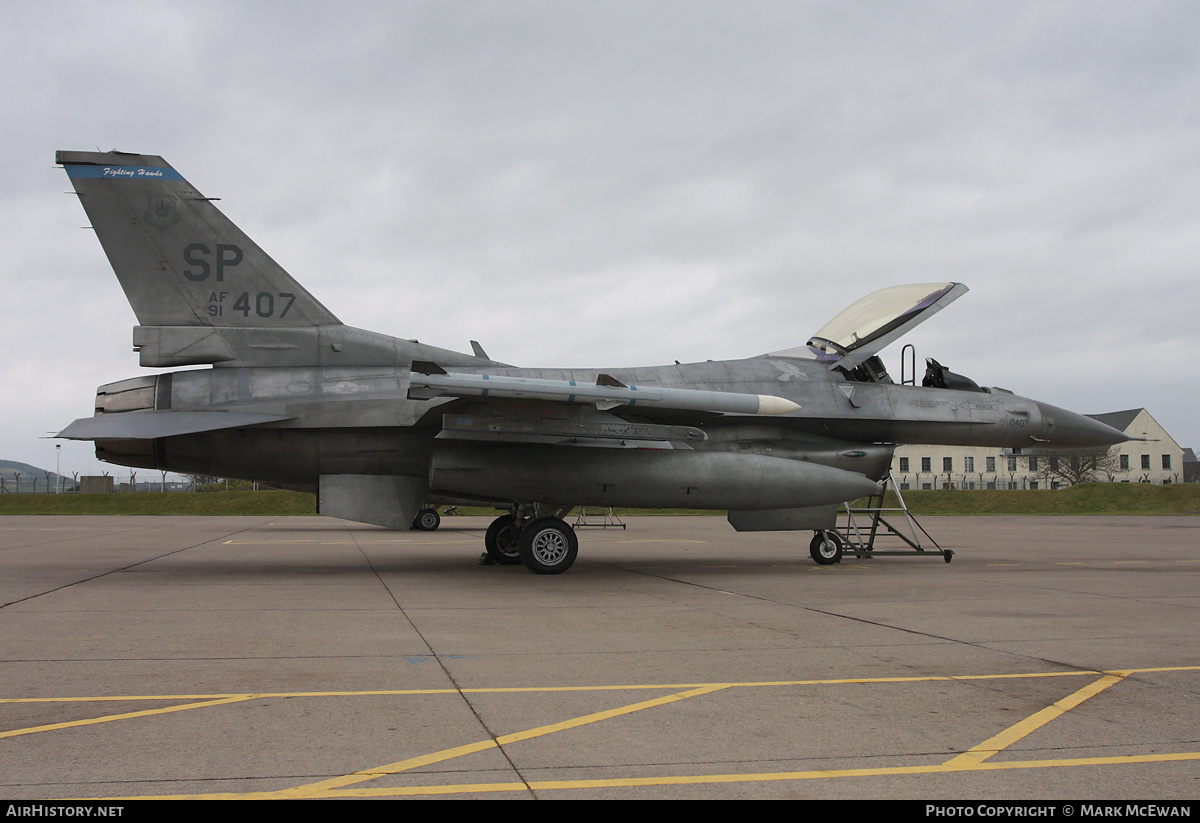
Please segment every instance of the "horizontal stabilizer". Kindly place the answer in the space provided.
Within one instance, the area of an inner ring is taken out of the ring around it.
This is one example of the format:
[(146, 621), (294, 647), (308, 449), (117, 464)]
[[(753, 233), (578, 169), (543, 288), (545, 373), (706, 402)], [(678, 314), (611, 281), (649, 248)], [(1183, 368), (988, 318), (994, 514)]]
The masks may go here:
[(78, 419), (56, 435), (57, 438), (80, 440), (133, 440), (152, 439), (258, 425), (292, 419), (286, 415), (217, 411), (139, 411), (114, 414), (102, 414), (92, 417)]

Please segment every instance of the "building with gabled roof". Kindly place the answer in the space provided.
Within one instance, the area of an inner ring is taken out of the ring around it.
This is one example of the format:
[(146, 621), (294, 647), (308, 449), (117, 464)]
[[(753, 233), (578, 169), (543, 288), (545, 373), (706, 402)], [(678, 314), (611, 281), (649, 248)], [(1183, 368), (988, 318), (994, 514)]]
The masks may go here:
[[(901, 489), (1053, 489), (1070, 485), (1070, 481), (1057, 474), (1052, 468), (1063, 456), (1034, 449), (1002, 449), (994, 447), (966, 447), (901, 445), (896, 448), (892, 463), (892, 474)], [(1184, 451), (1144, 408), (1139, 408), (1088, 416), (1123, 432), (1134, 439), (1108, 449), (1109, 458), (1100, 461), (1096, 473), (1100, 481), (1164, 484), (1184, 482)]]

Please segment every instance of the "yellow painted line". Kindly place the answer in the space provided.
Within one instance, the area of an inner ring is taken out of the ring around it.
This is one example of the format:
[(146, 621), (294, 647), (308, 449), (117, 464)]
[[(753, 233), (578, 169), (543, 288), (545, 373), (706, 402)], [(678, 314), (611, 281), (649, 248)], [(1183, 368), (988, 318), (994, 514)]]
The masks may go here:
[(650, 708), (661, 706), (724, 689), (724, 685), (715, 685), (690, 690), (595, 713), (552, 724), (448, 749), (382, 766), (363, 770), (341, 777), (293, 788), (277, 793), (278, 797), (310, 797), (349, 785), (367, 781), (419, 767), (452, 759), (465, 755), (562, 731), (575, 728)]
[[(393, 789), (356, 790), (352, 793), (344, 793), (345, 787), (499, 746), (546, 735), (688, 698), (734, 687), (735, 684), (714, 684), (682, 692), (517, 733), (461, 746), (336, 778), (280, 792), (278, 797), (393, 796), (397, 793)], [(1121, 675), (1106, 674), (1097, 680), (981, 744), (941, 765), (927, 768), (951, 771), (980, 766), (985, 760), (1122, 679)], [(525, 784), (486, 784), (479, 791), (525, 791)], [(443, 787), (426, 787), (420, 794), (458, 793)], [(627, 783), (621, 785), (664, 785), (660, 783)], [(567, 786), (545, 784), (545, 788), (563, 788)], [(925, 678), (904, 678), (889, 681), (920, 680)], [(512, 789), (495, 788), (510, 785)], [(1055, 676), (1066, 673), (1046, 673)], [(653, 781), (661, 778), (646, 778)]]
[[(275, 792), (178, 796), (182, 797), (235, 798), (423, 796), (439, 794), (508, 792), (515, 791), (794, 780), (881, 775), (924, 774), (991, 770), (1200, 760), (1200, 752), (1025, 761), (985, 762), (989, 757), (1130, 675), (1138, 673), (1197, 671), (1200, 666), (1167, 666), (1108, 671), (1093, 682), (963, 754), (941, 764), (777, 773), (717, 775), (692, 775), (562, 781), (548, 781), (352, 789), (347, 787), (388, 775), (611, 718), (729, 688), (792, 685), (832, 685), (850, 683), (900, 683), (1096, 675), (1102, 672), (1058, 672), (794, 681), (702, 684), (688, 686), (686, 691), (503, 736), (456, 747), (321, 782)], [(637, 688), (667, 688), (662, 684), (642, 686), (546, 687), (463, 690), (478, 693), (566, 691), (598, 691)], [(164, 712), (270, 696), (263, 693), (238, 695), (203, 703), (57, 725), (63, 727)], [(344, 692), (280, 693), (284, 695), (330, 695), (451, 693), (455, 690), (404, 690), (383, 692)], [(5, 702), (30, 702), (29, 698)], [(132, 698), (110, 697), (105, 700)]]
[(933, 774), (955, 772), (1079, 766), (1111, 765), (1132, 763), (1200, 760), (1200, 751), (1176, 754), (1145, 755), (1030, 761), (1012, 761), (1001, 763), (984, 763), (969, 767), (952, 768), (945, 765), (883, 767), (818, 771), (707, 775), (696, 775), (552, 781), (535, 781), (528, 783), (505, 783), (452, 786), (429, 786), (405, 788), (384, 788), (363, 790), (359, 793), (345, 792), (330, 792), (329, 797), (373, 797), (499, 791), (534, 791), (674, 785), (721, 784), (745, 782), (766, 782), (877, 776)]
[(976, 765), (1020, 740), (1094, 696), (1124, 679), (1123, 676), (1110, 674), (1104, 676), (1051, 705), (1045, 708), (963, 753), (945, 762), (946, 766)]
[(658, 539), (622, 539), (618, 536), (611, 539), (595, 541), (589, 541), (589, 545), (596, 542), (618, 545), (625, 545), (649, 543), (676, 543), (699, 544), (705, 544), (709, 542), (704, 540), (674, 538)]
[(695, 775), (555, 781), (535, 781), (528, 783), (504, 783), (451, 786), (429, 786), (405, 788), (384, 788), (363, 790), (359, 793), (345, 792), (330, 792), (329, 797), (373, 797), (499, 791), (537, 791), (670, 785), (720, 784), (744, 782), (762, 782), (959, 772), (1079, 766), (1111, 765), (1132, 763), (1200, 760), (1200, 751), (1176, 754), (1144, 755), (1070, 759), (1065, 760), (1013, 761), (1001, 763), (984, 763), (969, 767), (952, 768), (945, 765), (909, 766), (793, 772), (707, 775)]
[(23, 735), (130, 719), (170, 713), (238, 702), (254, 699), (259, 695), (237, 695), (214, 700), (139, 711), (78, 720), (0, 732), (0, 738), (14, 737)]
[(348, 540), (332, 541), (310, 540), (286, 540), (242, 541), (232, 540), (224, 541), (221, 545), (262, 545), (279, 546), (304, 545), (353, 545), (367, 547), (381, 545), (441, 545), (449, 543), (461, 543), (474, 542), (474, 539), (464, 537), (462, 538), (449, 537), (444, 539), (432, 540), (419, 540), (415, 539), (405, 540)]
[(1134, 674), (1149, 673), (1187, 671), (1200, 670), (1200, 666), (1172, 666), (1168, 667), (1153, 667), (1135, 668), (1120, 670), (1110, 670), (1105, 673), (1126, 677)]
[(264, 692), (241, 694), (124, 695), (27, 698), (0, 698), (0, 704), (165, 701), (195, 701), (183, 705), (120, 714), (85, 720), (0, 732), (0, 738), (70, 727), (126, 719), (216, 705), (264, 698), (402, 696), (474, 694), (510, 694), (531, 693), (671, 690), (686, 689), (704, 693), (726, 689), (800, 686), (820, 686), (918, 683), (1091, 676), (1108, 674), (1123, 678), (1138, 673), (1200, 671), (1200, 665), (1124, 669), (1107, 672), (1083, 671), (1012, 673), (977, 675), (940, 675), (922, 676), (710, 683), (650, 684), (624, 684), (597, 686), (567, 686), (415, 689), (395, 690)]
[(29, 698), (0, 698), (0, 703), (66, 703), (99, 702), (160, 701), (181, 700), (219, 700), (225, 698), (243, 698), (247, 699), (289, 697), (391, 696), (430, 694), (458, 694), (459, 690), (451, 688), (441, 689), (320, 692), (261, 692), (250, 695), (235, 695), (225, 694), (102, 696)]
[(0, 698), (0, 703), (29, 703), (194, 700), (214, 700), (226, 698), (327, 697), (430, 695), (463, 693), (476, 694), (616, 691), (667, 689), (671, 690), (709, 688), (746, 688), (792, 686), (907, 683), (1092, 676), (1110, 673), (1123, 676), (1143, 672), (1188, 671), (1200, 670), (1200, 665), (1171, 667), (1139, 668), (1107, 672), (1093, 670), (972, 675), (933, 675), (919, 676), (730, 682), (714, 683), (630, 684), (574, 686), (486, 687), (379, 690), (280, 692), (257, 692), (251, 695), (233, 694), (124, 695), (24, 698)]
[[(786, 772), (689, 775), (548, 781), (487, 783), (335, 790), (322, 794), (322, 798), (424, 796), (446, 794), (467, 794), (656, 786), (749, 783), (901, 775), (916, 775), (1046, 768), (1115, 765), (1146, 763), (1200, 761), (1200, 752), (1183, 752), (1048, 760), (989, 762), (953, 767), (943, 764)], [(113, 797), (106, 800), (172, 799), (267, 799), (280, 797), (282, 793), (256, 792), (185, 795)]]

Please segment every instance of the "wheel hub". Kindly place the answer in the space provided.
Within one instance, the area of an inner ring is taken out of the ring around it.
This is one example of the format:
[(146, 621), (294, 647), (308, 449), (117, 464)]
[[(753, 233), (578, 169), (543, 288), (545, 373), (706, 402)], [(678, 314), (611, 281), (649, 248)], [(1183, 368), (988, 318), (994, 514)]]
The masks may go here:
[(532, 552), (539, 561), (547, 565), (554, 565), (564, 557), (567, 551), (567, 543), (563, 536), (557, 531), (552, 529), (547, 529), (534, 536), (532, 543)]

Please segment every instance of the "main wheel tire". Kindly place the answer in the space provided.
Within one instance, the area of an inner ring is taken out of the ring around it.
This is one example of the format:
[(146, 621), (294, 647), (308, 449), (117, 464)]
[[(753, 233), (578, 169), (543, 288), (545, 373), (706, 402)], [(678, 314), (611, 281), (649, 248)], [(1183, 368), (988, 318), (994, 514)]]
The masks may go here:
[(485, 546), (487, 553), (497, 565), (516, 565), (522, 562), (519, 550), (520, 532), (513, 524), (513, 519), (511, 515), (504, 515), (494, 520), (490, 525), (485, 536)]
[(810, 553), (814, 561), (821, 565), (830, 565), (839, 563), (842, 557), (842, 543), (840, 539), (833, 531), (817, 531), (810, 544)]
[(441, 516), (435, 508), (424, 508), (418, 514), (413, 522), (413, 527), (419, 530), (426, 531), (434, 531), (440, 526)]
[(574, 530), (562, 520), (552, 517), (544, 517), (535, 520), (522, 530), (519, 545), (520, 561), (531, 571), (538, 574), (559, 574), (569, 569), (577, 557), (578, 543)]

